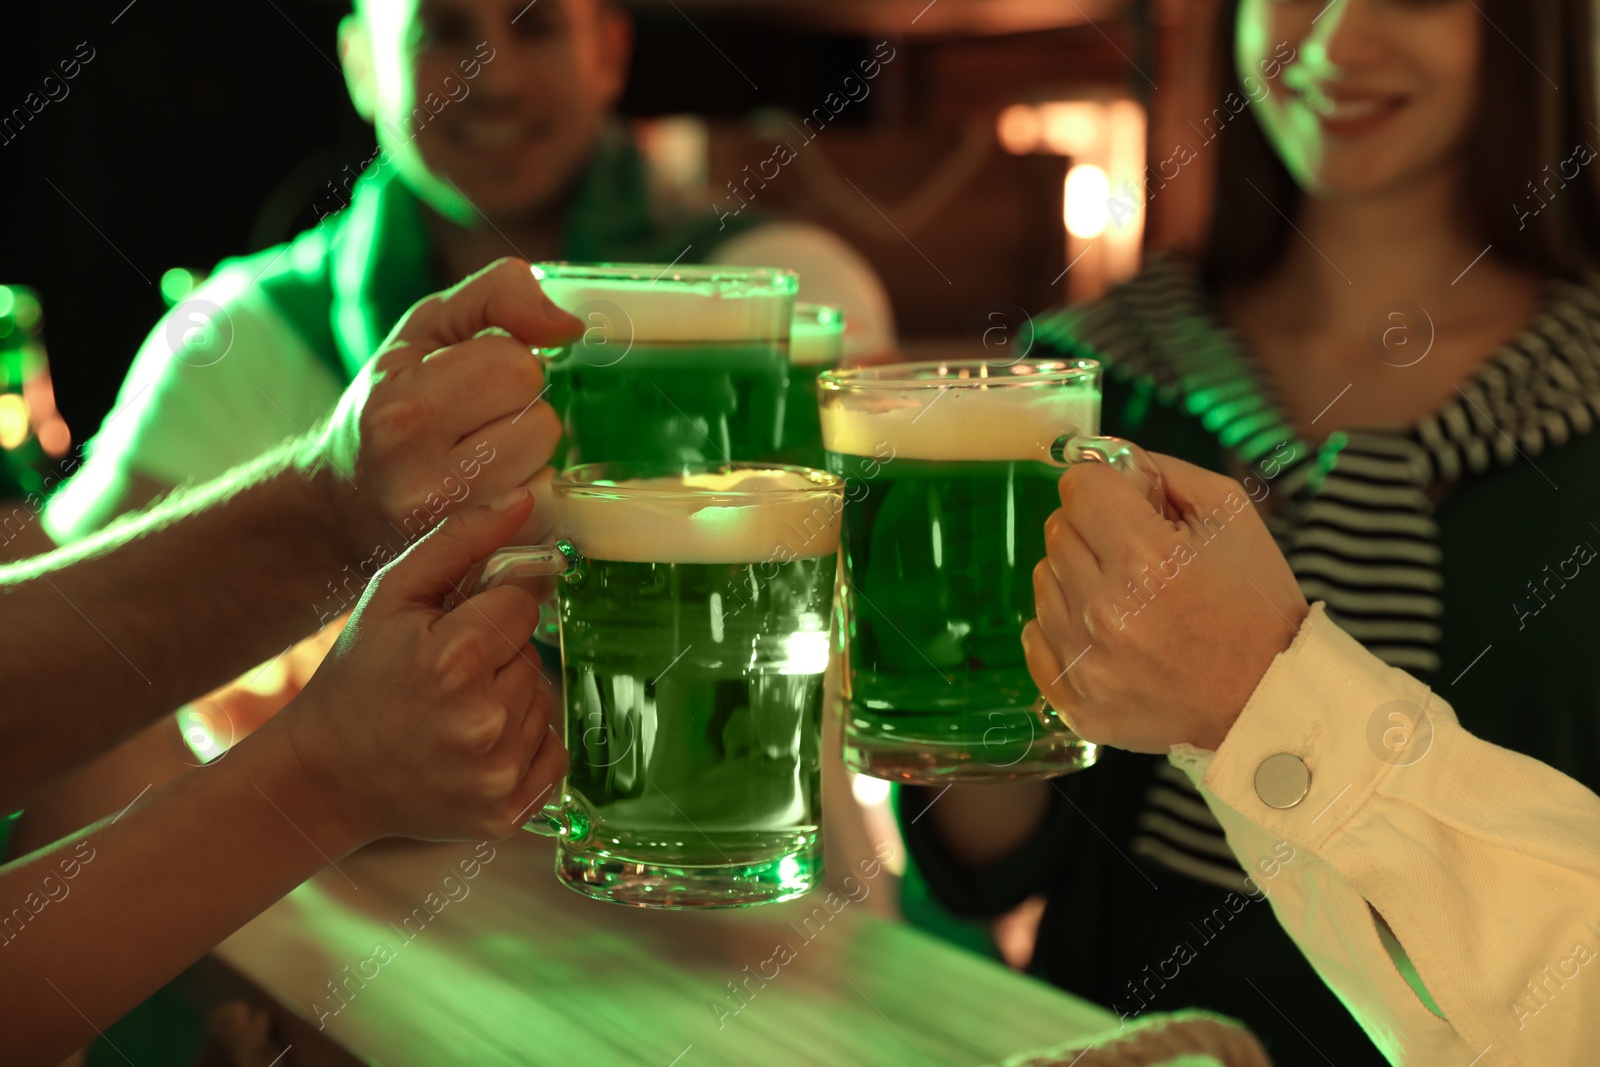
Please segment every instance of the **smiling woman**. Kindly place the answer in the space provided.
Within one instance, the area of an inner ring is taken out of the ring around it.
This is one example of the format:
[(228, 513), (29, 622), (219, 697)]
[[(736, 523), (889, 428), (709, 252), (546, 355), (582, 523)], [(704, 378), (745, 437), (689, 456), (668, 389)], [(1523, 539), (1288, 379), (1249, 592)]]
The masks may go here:
[[(1103, 430), (1236, 477), (1259, 471), (1272, 487), (1256, 501), (1304, 596), (1379, 659), (1449, 693), (1465, 729), (1600, 788), (1600, 618), (1579, 594), (1550, 600), (1537, 628), (1505, 610), (1528, 597), (1527, 575), (1593, 537), (1587, 518), (1600, 489), (1600, 186), (1580, 147), (1595, 143), (1595, 89), (1589, 0), (1226, 0), (1215, 29), (1213, 83), (1197, 114), (1245, 97), (1252, 101), (1199, 158), (1216, 167), (1207, 241), (1190, 256), (1160, 255), (1102, 300), (1035, 320), (1042, 350), (1106, 363)], [(901, 794), (902, 826), (914, 859), (947, 906), (974, 916), (1004, 913), (1036, 893), (1048, 897), (1029, 969), (1107, 1004), (1244, 882), (1240, 859), (1193, 783), (1161, 758), (1109, 751), (1095, 769), (1042, 788), (1006, 787)], [(1292, 943), (1266, 909), (1247, 910), (1227, 926), (1228, 951), (1202, 954), (1171, 980), (1162, 997), (1235, 1015), (1267, 1039), (1278, 1062), (1440, 1062), (1417, 1051), (1440, 1024), (1426, 1005), (1458, 984), (1498, 982), (1495, 960), (1466, 976), (1419, 961), (1417, 980), (1391, 994), (1393, 1017), (1367, 1003), (1354, 1022), (1302, 956), (1327, 961), (1331, 944), (1366, 947), (1365, 975), (1404, 974), (1408, 929), (1388, 953), (1371, 918), (1335, 929), (1315, 891), (1304, 906), (1320, 917)], [(1082, 692), (1106, 654), (1083, 640), (1060, 648), (1059, 682)], [(1126, 634), (1147, 634), (1175, 617), (1172, 589), (1125, 617)], [(1063, 581), (1058, 616), (1080, 622), (1119, 615)], [(1424, 911), (1443, 906), (1435, 890), (1409, 885), (1406, 903)], [(1485, 1013), (1461, 1008), (1451, 1016), (1457, 1026)], [(1227, 622), (1207, 617), (1195, 641)], [(1415, 327), (1432, 343), (1403, 347)]]
[[(1522, 0), (1429, 0), (1425, 2), (1326, 0), (1232, 0), (1224, 5), (1223, 26), (1235, 19), (1238, 32), (1218, 33), (1214, 57), (1221, 94), (1232, 89), (1235, 75), (1268, 58), (1276, 41), (1304, 39), (1302, 63), (1291, 64), (1259, 111), (1260, 123), (1219, 145), (1216, 199), (1203, 269), (1213, 287), (1255, 280), (1281, 259), (1301, 196), (1353, 197), (1449, 172), (1457, 182), (1452, 196), (1460, 225), (1505, 261), (1561, 271), (1592, 268), (1600, 259), (1600, 186), (1587, 170), (1576, 177), (1586, 188), (1527, 225), (1518, 211), (1545, 165), (1557, 163), (1597, 134), (1591, 20), (1585, 3), (1527, 3)], [(1337, 22), (1339, 33), (1316, 37), (1319, 24)], [(1260, 210), (1264, 198), (1283, 213)]]

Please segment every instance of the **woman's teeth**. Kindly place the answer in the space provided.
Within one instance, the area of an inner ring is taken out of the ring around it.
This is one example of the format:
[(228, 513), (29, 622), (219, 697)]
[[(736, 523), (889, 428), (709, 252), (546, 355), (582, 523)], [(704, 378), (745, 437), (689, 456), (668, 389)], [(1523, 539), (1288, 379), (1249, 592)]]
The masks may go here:
[(1391, 100), (1368, 99), (1356, 101), (1328, 101), (1326, 107), (1319, 112), (1329, 118), (1342, 121), (1363, 119), (1374, 116), (1390, 108), (1392, 104)]
[(1336, 122), (1355, 122), (1382, 115), (1397, 108), (1401, 101), (1399, 97), (1367, 97), (1340, 100), (1329, 96), (1313, 85), (1298, 91), (1301, 98), (1319, 117)]

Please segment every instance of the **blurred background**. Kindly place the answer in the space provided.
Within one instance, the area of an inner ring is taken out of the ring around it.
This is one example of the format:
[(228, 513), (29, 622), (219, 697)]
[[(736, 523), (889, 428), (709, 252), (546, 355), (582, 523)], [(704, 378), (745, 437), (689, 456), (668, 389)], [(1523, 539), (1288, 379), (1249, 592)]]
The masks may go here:
[[(1007, 327), (1064, 299), (1086, 297), (1136, 270), (1140, 248), (1192, 242), (1205, 198), (1204, 150), (1146, 205), (1141, 178), (1148, 163), (1205, 140), (1202, 82), (1210, 0), (630, 0), (637, 46), (623, 113), (640, 126), (658, 181), (702, 208), (739, 206), (729, 188), (786, 141), (797, 155), (761, 193), (761, 205), (831, 228), (867, 256), (886, 283), (908, 356), (938, 356), (979, 344), (1002, 309)], [(58, 407), (75, 446), (97, 428), (139, 343), (170, 300), (182, 299), (191, 271), (283, 241), (334, 203), (331, 191), (373, 153), (373, 135), (352, 110), (335, 59), (335, 28), (349, 6), (337, 0), (254, 0), (222, 7), (190, 0), (115, 0), (109, 3), (17, 5), (6, 14), (19, 48), (0, 72), (0, 186), (4, 193), (0, 280), (38, 291)], [(61, 60), (91, 55), (62, 96), (33, 113), (24, 103)], [(877, 78), (846, 100), (842, 83), (862, 59), (892, 54)], [(49, 452), (65, 453), (68, 439), (56, 429)], [(820, 107), (828, 125), (801, 123)]]

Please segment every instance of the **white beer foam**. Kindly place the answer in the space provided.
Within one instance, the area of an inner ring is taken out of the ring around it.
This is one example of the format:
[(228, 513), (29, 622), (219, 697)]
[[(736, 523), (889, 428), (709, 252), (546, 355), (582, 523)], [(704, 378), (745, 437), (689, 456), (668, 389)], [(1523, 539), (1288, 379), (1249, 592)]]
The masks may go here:
[(790, 336), (790, 362), (797, 365), (820, 365), (837, 363), (842, 356), (843, 346), (842, 333), (796, 329)]
[(624, 481), (618, 486), (662, 490), (690, 488), (725, 492), (763, 490), (754, 503), (717, 503), (714, 497), (644, 498), (627, 496), (599, 497), (586, 494), (558, 496), (556, 506), (557, 530), (587, 558), (628, 562), (757, 563), (823, 556), (838, 551), (841, 501), (838, 495), (797, 497), (769, 491), (815, 489), (817, 484), (796, 473), (768, 470), (703, 474)]
[(1064, 434), (1098, 434), (1099, 395), (1085, 387), (1040, 386), (980, 388), (962, 384), (945, 389), (875, 390), (842, 398), (833, 396), (820, 412), (824, 449), (841, 454), (882, 457), (877, 448), (887, 442), (896, 459), (990, 461), (1050, 460), (1051, 445)]
[[(539, 284), (555, 305), (583, 319), (587, 327), (607, 329), (609, 343), (650, 343), (741, 341), (780, 341), (789, 336), (792, 298), (769, 292), (751, 295), (721, 291), (732, 286), (711, 283), (681, 287), (629, 279), (610, 280), (546, 278)], [(618, 308), (622, 313), (622, 321), (616, 321)]]
[(836, 308), (811, 304), (797, 304), (790, 337), (790, 362), (797, 365), (806, 365), (836, 363), (841, 359), (844, 346), (844, 314)]

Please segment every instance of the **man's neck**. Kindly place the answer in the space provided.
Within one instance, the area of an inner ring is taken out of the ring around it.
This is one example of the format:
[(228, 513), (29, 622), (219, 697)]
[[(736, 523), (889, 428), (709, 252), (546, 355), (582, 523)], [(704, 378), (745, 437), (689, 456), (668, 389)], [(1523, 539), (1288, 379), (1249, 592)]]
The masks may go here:
[(532, 262), (557, 259), (560, 255), (562, 228), (559, 219), (552, 213), (533, 221), (497, 227), (480, 215), (476, 227), (462, 227), (425, 208), (424, 213), (425, 225), (435, 251), (435, 259), (448, 284), (454, 284), (501, 257), (516, 256)]

